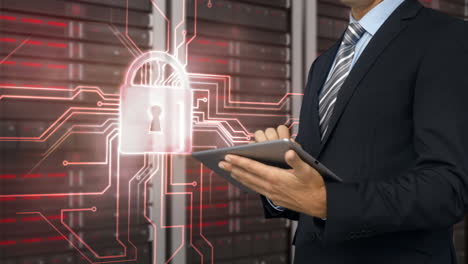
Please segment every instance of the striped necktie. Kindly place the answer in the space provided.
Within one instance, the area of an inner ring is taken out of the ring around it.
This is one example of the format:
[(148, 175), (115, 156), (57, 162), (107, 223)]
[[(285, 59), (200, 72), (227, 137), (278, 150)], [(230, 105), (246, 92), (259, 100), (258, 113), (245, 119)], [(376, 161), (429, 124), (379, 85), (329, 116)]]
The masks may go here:
[(326, 134), (331, 116), (337, 99), (338, 92), (345, 81), (351, 70), (351, 66), (355, 51), (356, 44), (365, 32), (365, 29), (357, 23), (351, 23), (348, 27), (345, 33), (339, 49), (336, 56), (335, 63), (330, 76), (323, 86), (319, 96), (319, 113), (320, 121), (319, 123), (322, 141)]

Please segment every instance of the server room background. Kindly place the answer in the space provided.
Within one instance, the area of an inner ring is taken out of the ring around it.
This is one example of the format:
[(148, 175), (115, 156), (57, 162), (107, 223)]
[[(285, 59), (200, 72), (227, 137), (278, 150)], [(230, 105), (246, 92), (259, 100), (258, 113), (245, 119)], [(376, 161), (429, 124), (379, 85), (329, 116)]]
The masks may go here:
[[(185, 67), (193, 94), (193, 151), (248, 143), (256, 130), (284, 124), (297, 132), (299, 108), (307, 71), (312, 61), (337, 40), (348, 24), (349, 10), (336, 0), (0, 0), (0, 264), (97, 263), (265, 263), (270, 264), (291, 263), (293, 251), (290, 245), (295, 224), (282, 219), (264, 220), (262, 205), (257, 196), (244, 194), (187, 155), (163, 154), (121, 155), (118, 150), (119, 126), (120, 89), (127, 69), (135, 58), (150, 50), (166, 51), (174, 55)], [(420, 0), (423, 5), (468, 20), (468, 0)], [(460, 223), (454, 227), (454, 237), (459, 263), (466, 263), (466, 224)], [(152, 64), (147, 64), (136, 74), (140, 82), (151, 80)]]

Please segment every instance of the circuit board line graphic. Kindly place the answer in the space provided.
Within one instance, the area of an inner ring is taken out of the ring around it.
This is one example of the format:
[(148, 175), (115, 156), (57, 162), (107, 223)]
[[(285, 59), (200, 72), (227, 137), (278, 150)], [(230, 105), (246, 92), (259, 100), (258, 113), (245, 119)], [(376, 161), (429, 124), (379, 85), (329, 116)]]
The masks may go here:
[[(72, 186), (73, 181), (80, 182), (75, 189), (68, 190), (62, 186), (39, 193), (0, 193), (0, 199), (48, 197), (61, 198), (63, 203), (54, 208), (61, 216), (55, 221), (47, 217), (48, 213), (36, 208), (15, 213), (19, 215), (36, 215), (55, 232), (87, 263), (139, 263), (144, 254), (136, 238), (140, 224), (150, 231), (141, 236), (148, 236), (152, 250), (151, 263), (176, 263), (187, 249), (203, 264), (215, 262), (216, 237), (206, 230), (208, 225), (228, 226), (228, 221), (205, 222), (210, 216), (206, 209), (214, 206), (213, 190), (232, 191), (226, 182), (221, 186), (213, 182), (213, 172), (198, 163), (182, 172), (177, 170), (180, 159), (188, 160), (190, 153), (179, 154), (153, 154), (145, 153), (133, 156), (120, 153), (117, 141), (122, 134), (120, 127), (121, 107), (125, 99), (107, 86), (75, 85), (95, 83), (82, 79), (82, 71), (69, 89), (49, 84), (35, 87), (24, 85), (0, 84), (0, 104), (40, 103), (55, 106), (40, 129), (17, 134), (0, 135), (0, 142), (28, 144), (40, 150), (40, 156), (31, 161), (32, 165), (26, 166), (27, 174), (38, 173), (52, 166), (66, 176), (70, 175), (67, 187)], [(270, 96), (243, 97), (243, 93), (250, 88), (228, 74), (207, 74), (199, 72), (186, 72), (189, 67), (189, 48), (199, 36), (205, 37), (198, 27), (206, 21), (199, 21), (199, 12), (206, 1), (195, 1), (194, 10), (188, 10), (188, 0), (177, 0), (182, 8), (180, 18), (170, 18), (154, 0), (148, 0), (156, 15), (165, 22), (161, 29), (166, 31), (166, 40), (159, 40), (166, 43), (164, 52), (178, 59), (189, 81), (190, 91), (193, 95), (193, 107), (183, 110), (192, 112), (187, 124), (177, 119), (182, 130), (193, 124), (192, 137), (203, 135), (212, 141), (198, 141), (192, 146), (193, 150), (213, 149), (222, 146), (234, 146), (252, 141), (254, 132), (246, 118), (256, 119), (275, 118), (292, 129), (299, 125), (299, 120), (291, 115), (289, 108), (292, 100), (301, 97), (303, 93), (292, 93), (286, 88)], [(138, 58), (147, 52), (148, 46), (142, 45), (130, 32), (131, 16), (139, 13), (129, 7), (132, 3), (126, 0), (122, 9), (124, 21), (116, 22), (111, 11), (111, 20), (100, 23), (115, 46), (119, 46), (132, 59)], [(157, 63), (147, 63), (137, 72), (134, 84), (163, 87), (176, 87), (181, 84), (177, 74), (168, 70)], [(111, 239), (106, 238), (116, 251), (109, 253), (94, 245), (92, 239), (79, 230), (85, 225), (70, 222), (75, 215), (93, 229), (100, 229), (92, 224), (93, 217), (105, 217), (112, 232)], [(0, 66), (22, 64), (14, 55), (28, 47), (31, 36), (21, 42), (15, 41), (15, 47), (0, 62)], [(90, 139), (94, 153), (79, 152), (68, 155), (68, 149), (75, 139), (78, 145)], [(173, 244), (166, 256), (162, 250), (166, 245), (160, 244), (161, 238), (169, 232), (173, 237)], [(168, 211), (183, 209), (185, 219), (171, 219)], [(175, 200), (184, 200), (183, 208), (170, 208)], [(74, 24), (68, 30), (72, 33), (83, 24)], [(110, 66), (115, 68), (124, 63), (120, 61)], [(212, 8), (213, 2), (208, 0), (206, 6)], [(192, 22), (193, 29), (183, 28)], [(105, 201), (105, 206), (99, 206), (98, 201)], [(11, 179), (12, 184), (19, 184), (15, 179)], [(116, 71), (113, 77), (123, 75)], [(52, 83), (64, 82), (59, 79)], [(230, 206), (226, 203), (223, 208)]]

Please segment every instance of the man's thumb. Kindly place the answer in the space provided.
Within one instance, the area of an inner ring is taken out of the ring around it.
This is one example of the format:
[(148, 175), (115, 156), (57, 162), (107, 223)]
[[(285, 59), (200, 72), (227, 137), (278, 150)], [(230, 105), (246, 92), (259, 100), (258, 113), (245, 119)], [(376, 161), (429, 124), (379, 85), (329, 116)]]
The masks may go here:
[(306, 163), (302, 161), (302, 160), (297, 154), (294, 150), (290, 150), (286, 152), (285, 157), (286, 162), (290, 167), (296, 171), (300, 171), (305, 169), (306, 167)]

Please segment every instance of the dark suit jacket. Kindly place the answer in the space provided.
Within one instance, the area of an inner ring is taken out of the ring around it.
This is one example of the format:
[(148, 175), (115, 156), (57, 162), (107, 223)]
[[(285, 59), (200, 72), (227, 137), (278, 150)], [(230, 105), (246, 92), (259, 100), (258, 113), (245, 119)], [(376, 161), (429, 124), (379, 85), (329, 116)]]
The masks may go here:
[(388, 19), (374, 36), (357, 61), (340, 91), (327, 133), (322, 143), (319, 136), (318, 115), (318, 94), (330, 69), (339, 46), (338, 42), (316, 59), (311, 68), (301, 110), (299, 131), (297, 139), (303, 148), (344, 179), (346, 183), (327, 183), (327, 221), (287, 210), (280, 214), (264, 202), (266, 217), (285, 217), (299, 221), (294, 243), (296, 247), (295, 263), (418, 264), (447, 264), (456, 262), (452, 238), (452, 225), (461, 220), (465, 213), (468, 203), (468, 46), (466, 25), (462, 21), (423, 7), (415, 0), (406, 0)]

